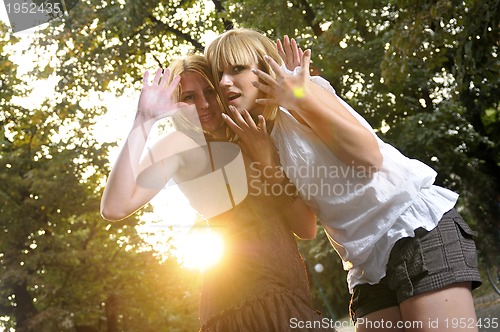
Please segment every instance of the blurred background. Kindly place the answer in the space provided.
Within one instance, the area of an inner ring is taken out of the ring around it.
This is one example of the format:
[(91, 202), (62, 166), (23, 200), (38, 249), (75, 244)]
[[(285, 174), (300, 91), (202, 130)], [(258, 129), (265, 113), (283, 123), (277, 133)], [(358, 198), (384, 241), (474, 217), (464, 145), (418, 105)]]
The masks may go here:
[[(301, 48), (312, 48), (314, 74), (327, 78), (340, 95), (371, 123), (381, 137), (407, 155), (431, 166), (438, 172), (437, 184), (460, 193), (459, 210), (476, 231), (482, 272), (486, 258), (499, 259), (500, 151), (500, 0), (439, 0), (335, 1), (315, 0), (231, 1), (174, 0), (152, 1), (127, 0), (73, 1), (62, 16), (27, 30), (14, 33), (8, 19), (7, 6), (1, 6), (0, 49), (0, 331), (67, 331), (90, 332), (140, 331), (195, 331), (199, 328), (198, 305), (203, 268), (218, 261), (224, 245), (174, 188), (167, 188), (151, 205), (121, 222), (109, 223), (100, 218), (99, 203), (105, 181), (117, 152), (129, 132), (135, 112), (144, 71), (167, 67), (170, 61), (189, 52), (200, 52), (218, 34), (233, 27), (251, 27), (275, 39), (288, 35), (296, 38)], [(347, 316), (349, 296), (342, 266), (320, 227), (315, 241), (297, 241), (309, 269), (316, 307), (326, 316), (336, 319)], [(492, 291), (487, 282), (473, 294), (481, 298)]]

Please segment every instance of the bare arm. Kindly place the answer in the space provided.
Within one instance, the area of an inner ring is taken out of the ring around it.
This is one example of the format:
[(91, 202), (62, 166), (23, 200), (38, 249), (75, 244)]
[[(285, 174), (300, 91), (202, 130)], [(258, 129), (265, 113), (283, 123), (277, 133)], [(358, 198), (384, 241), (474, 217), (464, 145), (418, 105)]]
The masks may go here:
[(361, 124), (342, 104), (337, 96), (329, 92), (317, 84), (310, 82), (309, 87), (309, 92), (305, 89), (303, 98), (299, 98), (299, 106), (296, 112), (317, 134), (336, 156), (346, 164), (367, 168), (369, 172), (377, 171), (381, 167), (383, 160), (377, 141), (373, 133)]
[[(230, 106), (234, 120), (225, 115), (223, 115), (226, 122), (231, 128), (242, 140), (242, 150), (249, 155), (259, 171), (261, 179), (270, 189), (266, 194), (271, 195), (275, 192), (282, 192), (286, 190), (285, 196), (292, 194), (292, 190), (296, 190), (294, 186), (288, 183), (287, 179), (280, 166), (273, 142), (265, 129), (266, 125), (264, 117), (259, 115), (259, 124), (257, 125), (245, 109), (241, 113), (232, 106)], [(293, 202), (282, 209), (284, 216), (292, 231), (299, 237), (305, 239), (311, 239), (315, 237), (317, 229), (316, 218), (314, 211), (305, 204), (299, 196)]]
[[(158, 119), (174, 112), (186, 104), (173, 104), (171, 97), (174, 89), (179, 82), (180, 78), (175, 78), (167, 88), (167, 83), (169, 74), (168, 69), (163, 75), (160, 68), (156, 73), (151, 86), (148, 81), (150, 77), (146, 71), (143, 81), (143, 87), (139, 101), (137, 113), (131, 130), (114, 166), (111, 171), (101, 201), (101, 215), (108, 220), (119, 220), (127, 217), (152, 199), (168, 180), (167, 177), (158, 179), (159, 183), (153, 187), (140, 186), (137, 181), (138, 176), (142, 169), (151, 166), (151, 162), (147, 158), (141, 162), (141, 158), (146, 144), (147, 139), (154, 124)], [(179, 160), (172, 159), (169, 167), (171, 176), (180, 166)]]

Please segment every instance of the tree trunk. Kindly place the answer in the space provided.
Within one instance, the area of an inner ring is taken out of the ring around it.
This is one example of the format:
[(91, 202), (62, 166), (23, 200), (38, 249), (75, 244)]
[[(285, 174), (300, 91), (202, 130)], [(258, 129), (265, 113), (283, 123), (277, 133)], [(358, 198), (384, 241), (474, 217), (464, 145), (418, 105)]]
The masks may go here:
[(33, 303), (31, 296), (27, 290), (27, 283), (25, 279), (24, 281), (19, 284), (13, 286), (16, 304), (15, 310), (16, 328), (16, 332), (36, 332), (36, 326), (30, 326), (30, 319), (34, 317), (38, 313)]
[(105, 305), (106, 310), (107, 324), (107, 332), (118, 332), (118, 331), (117, 306), (118, 301), (115, 294), (110, 294), (107, 301), (106, 302), (106, 307)]

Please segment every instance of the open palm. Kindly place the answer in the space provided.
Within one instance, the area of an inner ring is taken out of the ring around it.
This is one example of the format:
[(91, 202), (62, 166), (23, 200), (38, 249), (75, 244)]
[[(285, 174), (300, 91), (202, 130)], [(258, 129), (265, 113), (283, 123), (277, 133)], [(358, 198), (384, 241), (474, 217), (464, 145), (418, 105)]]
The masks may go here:
[(265, 59), (276, 74), (277, 79), (259, 69), (254, 70), (255, 75), (261, 80), (254, 81), (253, 85), (266, 94), (266, 98), (257, 99), (255, 103), (266, 105), (281, 106), (290, 110), (298, 109), (300, 104), (309, 92), (310, 77), (309, 72), (310, 60), (311, 56), (311, 52), (308, 48), (302, 55), (300, 70), (296, 70), (295, 73), (287, 73), (277, 64), (275, 60), (270, 57), (266, 57)]
[(143, 77), (143, 86), (140, 97), (137, 111), (148, 119), (161, 118), (172, 115), (179, 109), (188, 106), (186, 103), (175, 103), (172, 98), (174, 92), (180, 81), (180, 76), (176, 76), (168, 85), (170, 70), (166, 69), (164, 73), (161, 68), (156, 71), (156, 72), (151, 85), (149, 82), (149, 73), (147, 70)]

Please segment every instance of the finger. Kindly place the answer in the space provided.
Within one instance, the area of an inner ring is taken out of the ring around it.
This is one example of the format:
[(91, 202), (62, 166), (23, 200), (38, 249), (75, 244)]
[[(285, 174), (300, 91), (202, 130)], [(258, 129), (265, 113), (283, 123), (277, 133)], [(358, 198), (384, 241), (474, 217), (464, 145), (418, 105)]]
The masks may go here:
[(257, 124), (255, 122), (248, 111), (247, 110), (243, 110), (242, 115), (243, 113), (243, 117), (244, 117), (249, 128), (256, 130), (258, 130)]
[(193, 105), (192, 104), (188, 104), (184, 102), (179, 102), (175, 104), (177, 109), (181, 110), (187, 108), (185, 109), (189, 108), (192, 108)]
[(170, 74), (170, 69), (168, 68), (163, 71), (163, 76), (162, 74), (160, 85), (161, 87), (165, 87), (167, 86)]
[(145, 71), (144, 75), (143, 76), (143, 86), (148, 86), (149, 84), (149, 71)]
[(276, 74), (277, 78), (278, 77), (284, 78), (286, 76), (282, 69), (281, 68), (272, 57), (265, 55), (264, 58), (266, 61), (271, 67)]
[(241, 130), (244, 130), (245, 127), (248, 127), (248, 125), (246, 121), (243, 117), (239, 110), (235, 107), (231, 105), (230, 104), (229, 108), (233, 115), (234, 120), (236, 124), (240, 127)]
[(299, 66), (300, 66), (301, 62), (301, 58), (299, 52), (299, 51), (296, 40), (293, 38), (292, 37), (291, 44), (291, 48), (294, 60), (294, 65)]
[(263, 115), (259, 115), (258, 117), (259, 123), (258, 127), (264, 129), (264, 130), (267, 134), (266, 125), (266, 121), (264, 116)]
[(307, 49), (304, 53), (302, 59), (302, 64), (303, 72), (307, 75), (309, 75), (310, 65), (311, 54), (311, 50), (309, 49)]
[(259, 69), (252, 69), (252, 72), (260, 79), (264, 82), (270, 85), (273, 84), (277, 84), (277, 80), (268, 74)]
[(243, 132), (242, 130), (227, 114), (223, 113), (222, 112), (222, 117), (226, 123), (231, 129), (235, 134), (239, 135)]
[(299, 58), (302, 59), (303, 57), (304, 52), (300, 47), (298, 48), (299, 54)]
[(257, 81), (253, 81), (252, 84), (255, 87), (266, 94), (270, 95), (273, 91), (273, 90), (270, 86), (263, 83)]
[(287, 60), (287, 64), (293, 66), (294, 64), (293, 57), (293, 53), (290, 44), (290, 40), (287, 34), (284, 37), (284, 49), (286, 56)]
[(274, 106), (279, 105), (273, 100), (275, 99), (269, 98), (259, 98), (261, 99), (256, 99), (255, 102), (260, 105), (270, 105)]
[(277, 39), (277, 50), (279, 55), (285, 63), (286, 65), (286, 55), (284, 51), (283, 46), (280, 39)]
[(155, 74), (155, 76), (153, 80), (153, 85), (158, 85), (162, 72), (162, 69), (160, 68), (158, 68)]
[[(176, 75), (172, 80), (168, 86), (166, 92), (168, 95), (172, 95), (174, 91), (178, 85), (181, 79), (180, 75)], [(165, 77), (165, 81), (168, 81), (167, 77), (166, 79)], [(162, 82), (163, 84), (163, 81)]]

